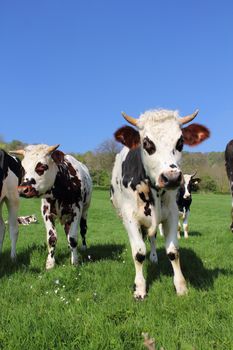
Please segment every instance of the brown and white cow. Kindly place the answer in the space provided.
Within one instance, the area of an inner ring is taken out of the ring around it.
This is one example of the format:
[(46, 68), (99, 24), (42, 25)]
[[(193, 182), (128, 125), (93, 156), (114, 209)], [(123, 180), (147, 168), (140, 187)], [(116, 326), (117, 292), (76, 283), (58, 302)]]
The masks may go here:
[(19, 204), (18, 187), (21, 177), (21, 164), (20, 160), (7, 154), (4, 150), (0, 150), (0, 253), (2, 252), (2, 248), (6, 229), (4, 221), (2, 215), (2, 208), (4, 203), (6, 204), (8, 211), (8, 218), (9, 228), (11, 243), (11, 258), (14, 259), (16, 258), (16, 244), (18, 236), (18, 227), (17, 216)]
[(17, 219), (18, 223), (21, 225), (28, 225), (34, 223), (32, 224), (37, 223), (38, 223), (38, 220), (35, 214), (31, 214), (33, 215), (19, 216)]
[[(174, 271), (174, 284), (178, 295), (184, 295), (187, 291), (186, 283), (180, 267), (177, 233), (178, 221), (178, 209), (176, 201), (177, 190), (183, 181), (183, 177), (180, 167), (181, 156), (184, 143), (191, 146), (199, 144), (209, 136), (208, 128), (198, 124), (192, 124), (187, 127), (182, 126), (192, 120), (197, 116), (197, 111), (192, 115), (180, 118), (177, 111), (163, 110), (153, 110), (144, 112), (138, 120), (123, 114), (124, 118), (137, 129), (125, 126), (115, 131), (115, 138), (125, 146), (116, 157), (112, 175), (111, 188), (111, 199), (122, 219), (129, 236), (136, 273), (134, 298), (143, 299), (146, 295), (146, 285), (143, 273), (143, 264), (146, 254), (146, 247), (141, 234), (146, 230), (153, 244), (158, 226), (162, 222), (164, 231), (166, 250)], [(152, 261), (157, 261), (156, 250), (150, 257)]]
[(45, 268), (49, 269), (53, 267), (55, 263), (54, 257), (57, 240), (57, 234), (55, 226), (55, 219), (59, 218), (60, 222), (64, 227), (71, 253), (71, 263), (76, 265), (78, 261), (77, 248), (77, 233), (79, 224), (84, 250), (86, 247), (85, 237), (87, 228), (87, 212), (90, 204), (92, 188), (92, 182), (87, 167), (70, 155), (67, 155), (57, 149), (60, 145), (52, 146), (42, 144), (27, 146), (24, 150), (14, 151), (14, 153), (23, 155), (22, 163), (24, 174), (22, 182), (19, 190), (20, 196), (28, 198), (35, 197), (42, 197), (41, 206), (41, 210), (47, 233), (48, 255)]

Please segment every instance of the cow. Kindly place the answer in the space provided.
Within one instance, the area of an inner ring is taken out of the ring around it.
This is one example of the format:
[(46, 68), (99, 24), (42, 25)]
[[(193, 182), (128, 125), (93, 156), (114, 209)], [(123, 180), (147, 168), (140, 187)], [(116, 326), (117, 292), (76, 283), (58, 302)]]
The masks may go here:
[(3, 242), (4, 240), (6, 227), (3, 219), (2, 212), (3, 204), (5, 203), (8, 210), (8, 214), (9, 230), (11, 242), (11, 259), (15, 261), (16, 255), (16, 244), (18, 236), (18, 227), (17, 216), (19, 205), (18, 185), (21, 180), (21, 164), (20, 160), (10, 155), (2, 149), (0, 151), (0, 254), (2, 251)]
[[(192, 198), (191, 194), (192, 190), (196, 188), (197, 184), (202, 180), (199, 178), (194, 178), (195, 174), (196, 175), (196, 171), (195, 173), (190, 175), (188, 174), (183, 174), (183, 182), (179, 188), (177, 194), (176, 200), (179, 212), (179, 217), (182, 221), (183, 219), (183, 225), (184, 237), (188, 239), (188, 220), (190, 213), (190, 207), (192, 202)], [(181, 234), (181, 226), (180, 221), (179, 219), (178, 226), (178, 230), (177, 235), (179, 240), (181, 237), (180, 232)], [(161, 236), (164, 236), (162, 224), (159, 224), (159, 231)], [(151, 250), (155, 252), (154, 242), (151, 242)]]
[[(146, 285), (143, 273), (143, 264), (146, 254), (146, 248), (142, 235), (146, 232), (153, 243), (158, 226), (162, 222), (164, 231), (166, 251), (167, 255), (171, 262), (174, 274), (174, 283), (177, 294), (182, 295), (187, 294), (187, 286), (180, 267), (177, 233), (178, 221), (178, 208), (176, 202), (177, 190), (184, 180), (179, 166), (184, 143), (194, 147), (209, 137), (209, 130), (202, 125), (194, 124), (181, 128), (185, 124), (192, 121), (196, 116), (198, 111), (181, 119), (177, 111), (159, 109), (146, 111), (137, 119), (122, 113), (125, 119), (137, 129), (127, 125), (117, 130), (114, 135), (116, 140), (125, 146), (116, 156), (112, 174), (111, 187), (111, 200), (122, 220), (129, 237), (136, 274), (134, 295), (135, 299), (144, 299), (146, 295)], [(156, 256), (150, 255), (156, 262)]]
[(92, 182), (87, 167), (70, 155), (65, 154), (58, 149), (59, 145), (51, 146), (43, 144), (37, 145), (30, 145), (22, 150), (13, 151), (14, 154), (23, 155), (22, 164), (24, 172), (22, 182), (19, 188), (19, 193), (21, 197), (29, 198), (36, 197), (41, 197), (41, 211), (45, 225), (47, 234), (48, 256), (46, 262), (46, 270), (53, 268), (55, 264), (55, 251), (57, 240), (57, 234), (55, 226), (55, 219), (59, 219), (64, 228), (71, 254), (71, 263), (76, 266), (78, 262), (77, 245), (77, 236), (78, 226), (80, 226), (80, 231), (82, 238), (82, 248), (86, 249), (87, 213), (90, 204), (92, 188)]
[(38, 223), (38, 220), (35, 214), (31, 214), (33, 215), (21, 216), (20, 215), (17, 219), (18, 223), (22, 225), (28, 225), (32, 223)]
[[(188, 220), (190, 213), (190, 208), (192, 201), (192, 196), (191, 194), (193, 189), (195, 189), (197, 185), (201, 180), (200, 178), (193, 178), (196, 174), (196, 172), (192, 174), (184, 174), (183, 177), (184, 180), (178, 190), (176, 199), (179, 212), (179, 216), (181, 220), (182, 218), (183, 224), (184, 238), (188, 239)], [(180, 240), (181, 226), (180, 222), (179, 220), (178, 226), (178, 230), (177, 235)]]
[[(38, 223), (38, 220), (35, 214), (31, 214), (33, 215), (22, 216), (18, 216), (17, 219), (18, 224), (23, 225), (28, 225), (32, 223)], [(8, 224), (9, 223), (7, 219), (5, 222), (5, 224)]]
[(232, 197), (232, 201), (231, 216), (232, 222), (230, 226), (231, 231), (233, 232), (233, 140), (230, 140), (226, 146), (225, 153), (225, 163), (226, 171), (230, 185), (230, 188)]

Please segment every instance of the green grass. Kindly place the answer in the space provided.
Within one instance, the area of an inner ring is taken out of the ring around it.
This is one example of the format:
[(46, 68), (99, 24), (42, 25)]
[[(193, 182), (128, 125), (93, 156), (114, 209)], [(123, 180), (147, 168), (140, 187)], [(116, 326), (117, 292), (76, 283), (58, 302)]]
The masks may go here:
[(137, 303), (133, 298), (132, 288), (134, 279), (134, 269), (127, 235), (109, 200), (107, 191), (95, 190), (89, 215), (87, 241), (89, 249), (84, 253), (80, 252), (80, 264), (76, 269), (70, 265), (70, 255), (62, 228), (58, 225), (58, 241), (56, 255), (56, 267), (51, 271), (45, 272), (45, 262), (47, 254), (45, 236), (45, 230), (40, 213), (40, 200), (21, 200), (20, 215), (37, 214), (40, 223), (20, 227), (20, 234), (17, 246), (18, 259), (16, 265), (10, 261), (10, 245), (8, 233), (4, 242), (3, 253), (0, 259), (0, 349), (64, 349), (87, 350), (145, 350), (141, 333), (146, 331), (156, 340), (156, 349), (175, 350), (188, 350), (233, 349), (233, 235), (229, 232), (231, 196), (217, 195), (194, 195), (190, 220), (190, 239), (180, 239), (181, 264), (188, 283), (189, 293), (184, 297), (177, 297), (173, 289), (171, 265), (165, 255), (163, 238), (158, 236), (158, 248), (159, 266), (153, 266), (147, 259), (144, 270), (149, 290), (147, 300)]

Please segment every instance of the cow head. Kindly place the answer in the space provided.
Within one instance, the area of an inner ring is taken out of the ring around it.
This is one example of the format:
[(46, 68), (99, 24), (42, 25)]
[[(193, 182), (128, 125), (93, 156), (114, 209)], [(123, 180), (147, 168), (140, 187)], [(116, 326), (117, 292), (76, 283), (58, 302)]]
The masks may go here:
[(127, 126), (121, 128), (116, 131), (115, 136), (116, 140), (130, 148), (140, 147), (142, 159), (146, 174), (149, 178), (153, 186), (159, 189), (163, 188), (168, 189), (176, 189), (181, 185), (183, 178), (180, 166), (181, 155), (184, 143), (192, 146), (197, 145), (209, 137), (209, 130), (204, 126), (197, 124), (192, 124), (187, 127), (182, 126), (193, 120), (199, 111), (185, 117), (180, 118), (177, 111), (163, 110), (151, 110), (144, 113), (137, 119), (131, 117), (122, 112), (123, 116), (130, 124), (135, 126), (137, 130), (131, 127)]
[(183, 198), (185, 199), (189, 199), (191, 198), (191, 194), (192, 190), (196, 189), (198, 184), (201, 180), (200, 178), (195, 178), (196, 172), (195, 173), (190, 175), (188, 174), (184, 174), (183, 176), (184, 180), (183, 189)]
[(62, 162), (64, 158), (64, 154), (56, 149), (60, 146), (59, 145), (51, 146), (41, 144), (39, 145), (33, 145), (27, 146), (24, 150), (12, 151), (11, 153), (17, 154), (23, 156), (22, 164), (23, 170), (23, 176), (21, 186), (19, 186), (19, 193), (22, 197), (26, 197), (28, 198), (36, 196), (40, 196), (46, 193), (53, 186), (58, 170), (57, 165)]

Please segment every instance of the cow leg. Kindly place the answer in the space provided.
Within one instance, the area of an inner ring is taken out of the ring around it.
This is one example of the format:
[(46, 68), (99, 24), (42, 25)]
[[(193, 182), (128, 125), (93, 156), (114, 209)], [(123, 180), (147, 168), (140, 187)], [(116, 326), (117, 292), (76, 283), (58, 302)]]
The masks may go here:
[(143, 262), (145, 259), (146, 251), (146, 247), (144, 242), (142, 236), (141, 232), (139, 230), (139, 226), (138, 224), (133, 217), (132, 215), (130, 219), (127, 215), (127, 217), (123, 217), (123, 222), (126, 229), (127, 230), (130, 243), (132, 252), (133, 259), (135, 267), (136, 274), (135, 277), (135, 286), (134, 297), (137, 299), (144, 299), (146, 295), (146, 283), (143, 274)]
[(158, 263), (158, 258), (156, 250), (156, 235), (151, 237), (150, 238), (151, 251), (150, 254), (150, 261), (153, 263)]
[(80, 222), (80, 232), (82, 239), (82, 245), (81, 249), (84, 251), (87, 249), (86, 240), (85, 236), (86, 238), (87, 226), (87, 210), (83, 210), (83, 211)]
[(187, 293), (186, 281), (185, 280), (181, 270), (179, 256), (178, 241), (177, 237), (178, 215), (175, 215), (171, 214), (169, 218), (164, 222), (164, 230), (165, 238), (166, 252), (168, 257), (171, 262), (174, 274), (174, 284), (176, 291), (178, 295), (183, 295)]
[(188, 218), (190, 214), (190, 212), (188, 209), (185, 213), (185, 218), (184, 216), (183, 224), (184, 236), (187, 240), (188, 236)]
[(15, 199), (10, 201), (8, 200), (7, 199), (6, 203), (8, 210), (8, 219), (9, 229), (11, 244), (11, 258), (12, 260), (16, 259), (16, 245), (18, 237), (18, 223), (17, 219), (19, 203), (18, 194), (17, 194)]
[(233, 232), (233, 192), (232, 194), (232, 205), (231, 214), (232, 222), (230, 226), (231, 231)]
[(0, 255), (2, 252), (2, 248), (5, 235), (5, 229), (6, 229), (4, 221), (2, 215), (2, 208), (3, 202), (1, 202), (0, 205)]
[(78, 228), (80, 219), (80, 213), (78, 209), (77, 208), (73, 208), (74, 212), (76, 215), (74, 215), (73, 220), (73, 221), (65, 225), (65, 230), (67, 237), (68, 244), (71, 252), (71, 264), (73, 265), (77, 265), (78, 263), (77, 241)]
[(159, 224), (159, 228), (160, 236), (164, 237), (162, 236), (164, 236), (163, 227), (162, 223)]
[(55, 264), (55, 252), (57, 240), (57, 233), (55, 227), (54, 216), (52, 213), (51, 208), (51, 204), (46, 199), (42, 199), (41, 206), (41, 210), (43, 219), (45, 224), (47, 236), (48, 256), (46, 262), (46, 269), (48, 270), (53, 268)]
[(178, 225), (177, 238), (180, 239), (181, 237), (181, 227), (180, 220), (178, 221)]

